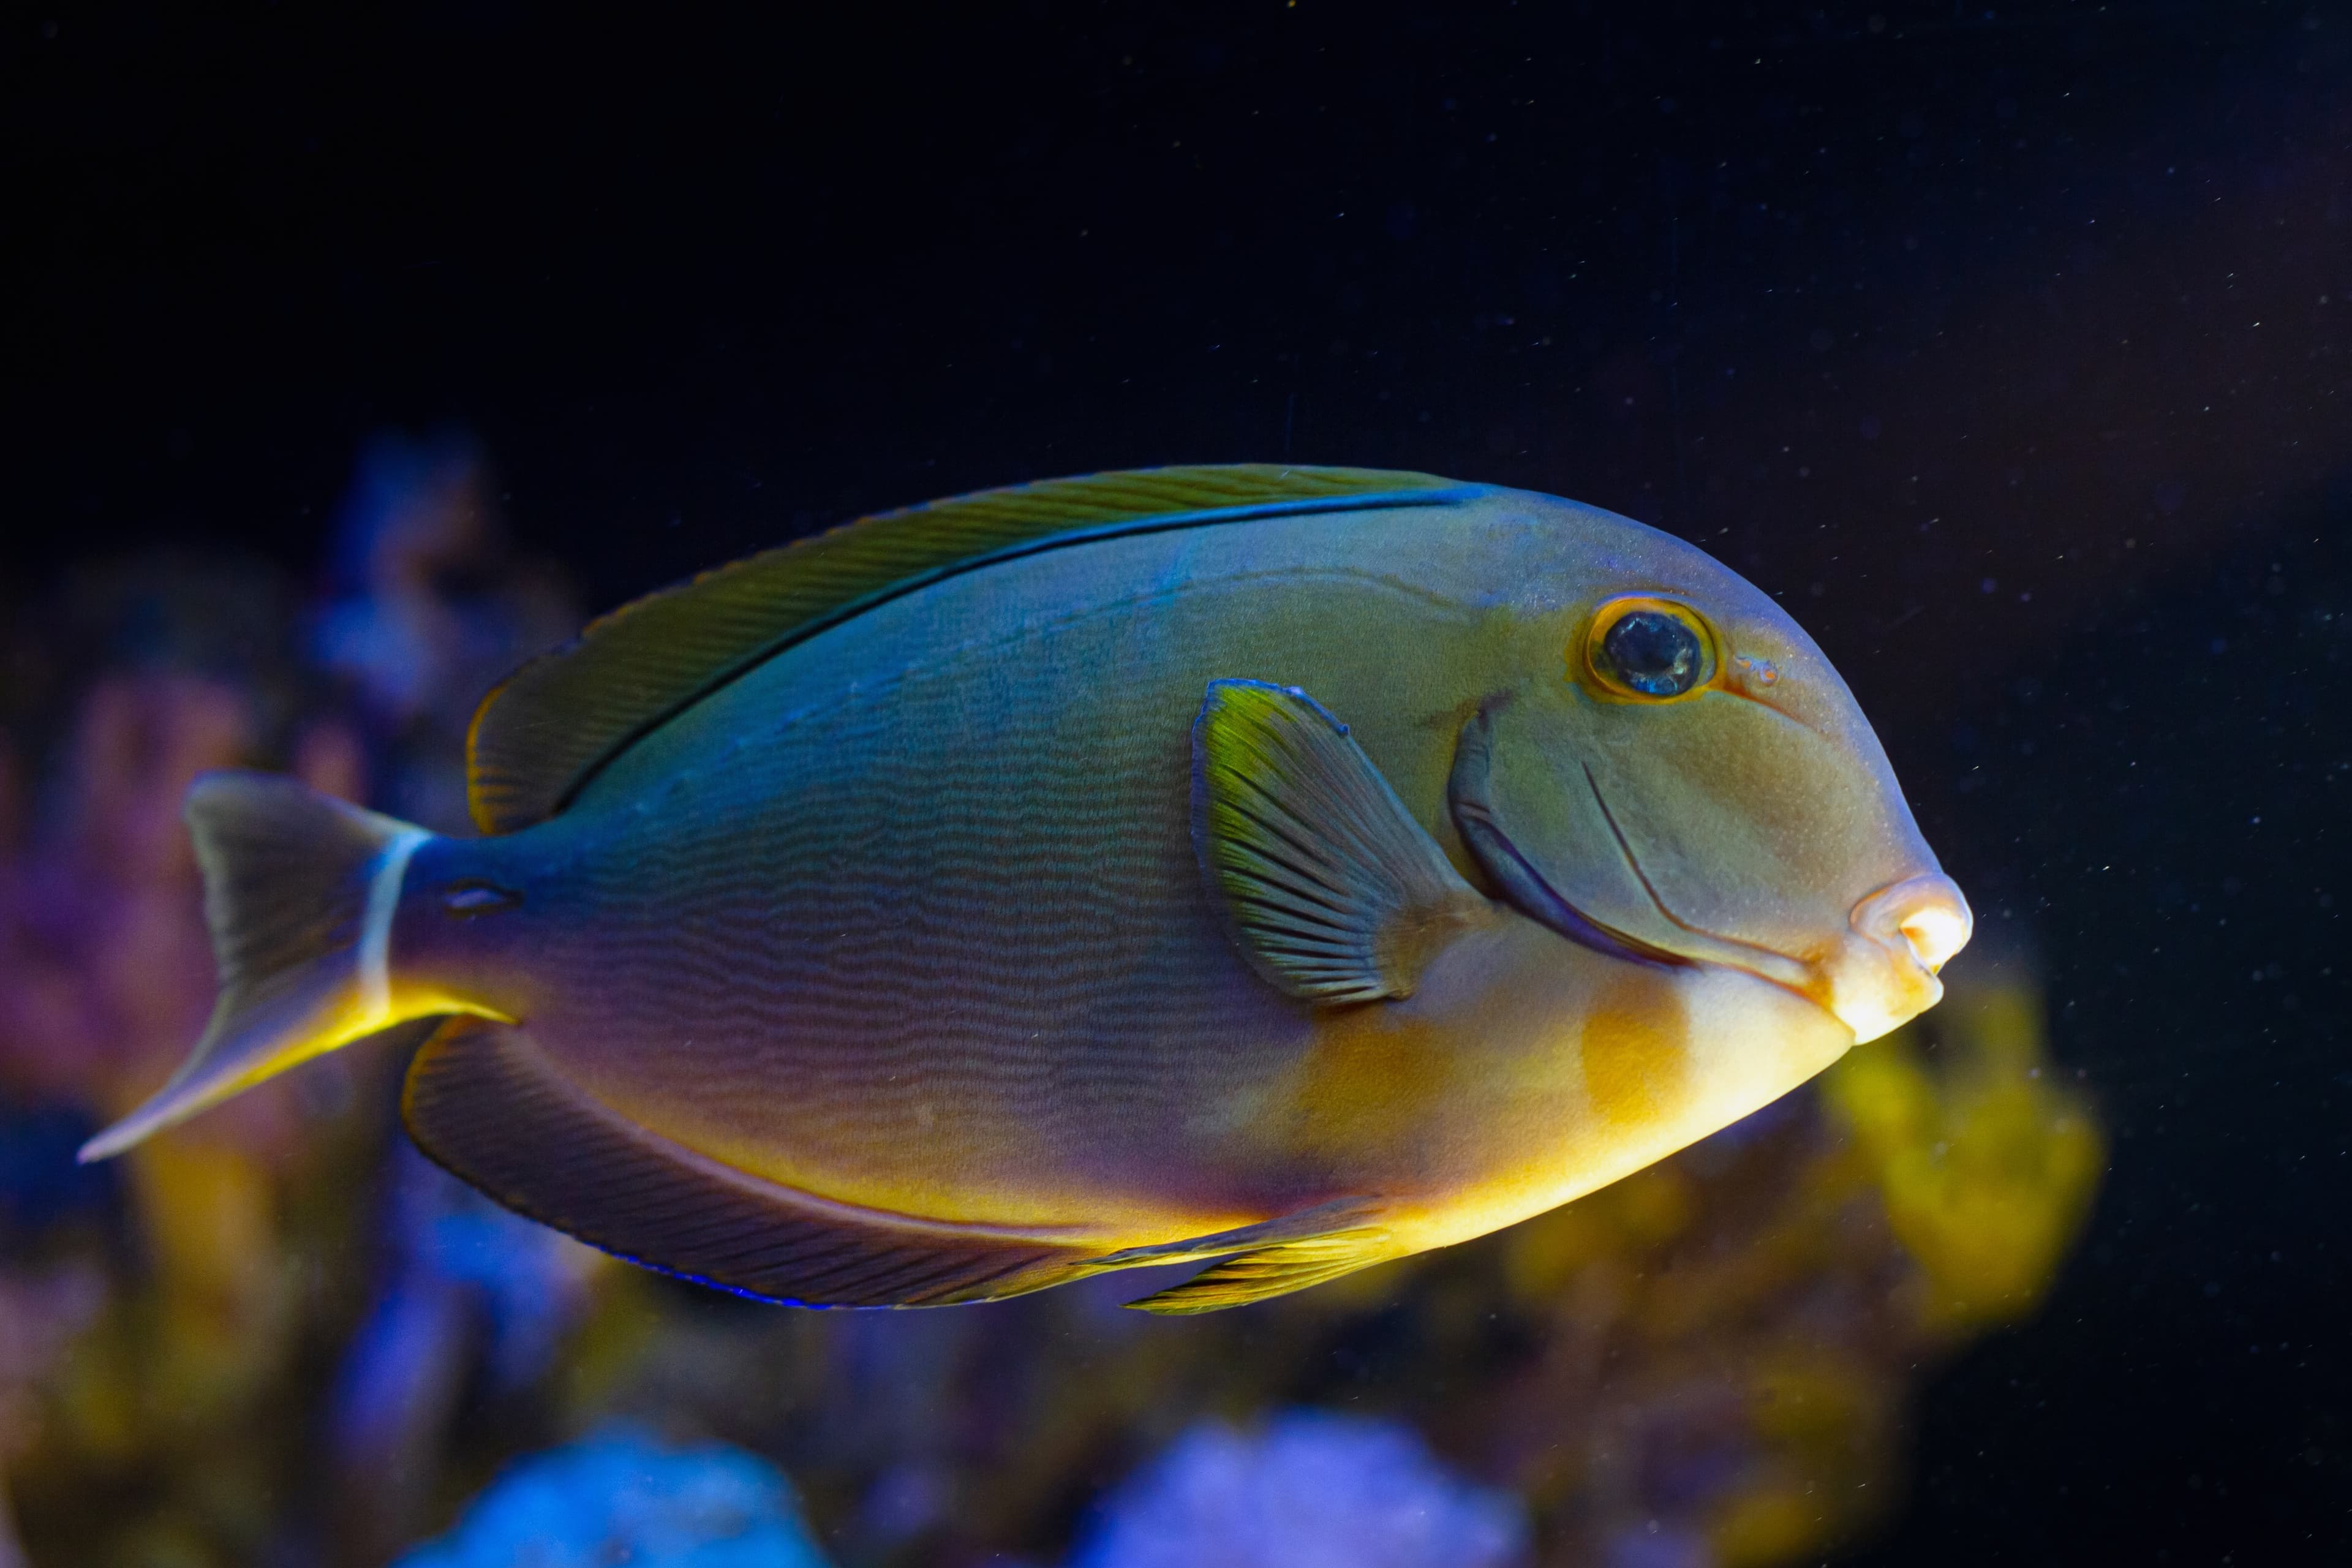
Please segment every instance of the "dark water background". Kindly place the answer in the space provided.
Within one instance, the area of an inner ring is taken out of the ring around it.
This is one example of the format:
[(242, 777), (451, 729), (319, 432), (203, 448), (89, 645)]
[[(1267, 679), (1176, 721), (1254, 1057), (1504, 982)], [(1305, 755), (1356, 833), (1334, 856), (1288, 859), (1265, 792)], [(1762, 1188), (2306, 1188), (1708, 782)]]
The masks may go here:
[(2088, 1236), (2035, 1321), (1976, 1345), (1927, 1390), (1908, 1510), (1849, 1563), (2334, 1562), (2352, 1554), (2352, 1098), (2344, 818), (2352, 776), (2352, 10), (2293, 4), (1361, 5), (1268, 0), (1221, 8), (1064, 4), (801, 16), (748, 27), (655, 17), (601, 26), (525, 5), (420, 4), (394, 18), (100, 7), (0, 23), (5, 596), (21, 607), (77, 561), (158, 543), (255, 553), (311, 576), (355, 447), (379, 427), (464, 427), (488, 451), (520, 544), (564, 564), (594, 606), (858, 511), (1039, 476), (1166, 462), (1282, 459), (1420, 468), (1573, 495), (1696, 539), (1786, 601), (1847, 675), (1987, 931), (2008, 925), (2042, 955), (2059, 1061), (2082, 1071), (2110, 1127), (2112, 1166)]

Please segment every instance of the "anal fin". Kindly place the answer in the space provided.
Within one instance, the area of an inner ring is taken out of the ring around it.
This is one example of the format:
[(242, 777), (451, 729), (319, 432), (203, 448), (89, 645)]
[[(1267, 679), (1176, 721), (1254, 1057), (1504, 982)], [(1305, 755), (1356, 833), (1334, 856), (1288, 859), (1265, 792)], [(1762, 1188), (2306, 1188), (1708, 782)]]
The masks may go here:
[(1343, 1197), (1250, 1226), (1182, 1240), (1129, 1248), (1105, 1256), (1085, 1268), (1087, 1272), (1206, 1259), (1221, 1259), (1214, 1266), (1178, 1285), (1126, 1304), (1131, 1308), (1164, 1315), (1195, 1314), (1244, 1304), (1312, 1286), (1394, 1256), (1390, 1230), (1375, 1222), (1383, 1205), (1374, 1198)]
[(1387, 1230), (1377, 1227), (1339, 1231), (1231, 1256), (1188, 1280), (1126, 1305), (1159, 1315), (1192, 1315), (1253, 1303), (1320, 1284), (1393, 1257)]
[(1099, 1252), (1075, 1239), (898, 1215), (827, 1200), (745, 1173), (630, 1121), (568, 1080), (522, 1028), (469, 1017), (450, 1020), (417, 1052), (404, 1089), (403, 1115), (417, 1144), (436, 1162), (519, 1212), (631, 1261), (756, 1298), (808, 1306), (914, 1306), (991, 1300), (1037, 1289), (1085, 1273)]

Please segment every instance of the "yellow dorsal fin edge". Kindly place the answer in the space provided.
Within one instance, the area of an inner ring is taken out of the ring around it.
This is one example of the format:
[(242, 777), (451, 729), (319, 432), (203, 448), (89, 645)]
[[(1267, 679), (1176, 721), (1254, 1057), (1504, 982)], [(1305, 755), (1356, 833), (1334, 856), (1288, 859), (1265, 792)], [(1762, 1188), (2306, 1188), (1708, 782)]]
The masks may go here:
[(606, 764), (653, 729), (786, 647), (898, 594), (990, 561), (1106, 534), (1307, 511), (1436, 502), (1483, 489), (1419, 472), (1237, 464), (1112, 472), (985, 491), (874, 516), (731, 563), (640, 599), (593, 622), (573, 642), (525, 664), (488, 694), (475, 715), (468, 739), (469, 803), (476, 825), (486, 833), (509, 832), (556, 815)]

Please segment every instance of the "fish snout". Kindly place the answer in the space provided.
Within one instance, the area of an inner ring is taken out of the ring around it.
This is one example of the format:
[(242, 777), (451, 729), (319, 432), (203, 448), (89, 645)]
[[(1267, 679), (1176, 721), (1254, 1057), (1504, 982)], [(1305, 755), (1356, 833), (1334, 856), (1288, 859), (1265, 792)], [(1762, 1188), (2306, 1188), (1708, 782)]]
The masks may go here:
[(1969, 942), (1974, 916), (1956, 883), (1938, 872), (1909, 878), (1869, 894), (1853, 907), (1850, 916), (1851, 933), (1822, 965), (1830, 1009), (1853, 1031), (1857, 1045), (1879, 1037), (1937, 1004), (1944, 991), (1936, 972)]

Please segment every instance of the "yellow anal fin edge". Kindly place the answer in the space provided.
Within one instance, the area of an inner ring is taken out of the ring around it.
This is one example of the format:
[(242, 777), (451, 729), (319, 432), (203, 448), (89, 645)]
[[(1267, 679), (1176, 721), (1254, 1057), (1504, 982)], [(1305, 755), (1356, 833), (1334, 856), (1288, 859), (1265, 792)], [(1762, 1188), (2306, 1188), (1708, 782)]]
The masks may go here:
[(1194, 1315), (1253, 1303), (1319, 1285), (1395, 1256), (1390, 1233), (1381, 1227), (1344, 1230), (1232, 1256), (1182, 1283), (1127, 1304), (1129, 1308), (1160, 1315)]
[(1451, 503), (1486, 490), (1423, 473), (1299, 466), (1229, 465), (1112, 472), (990, 490), (871, 517), (743, 560), (638, 600), (594, 622), (572, 643), (525, 664), (483, 700), (468, 740), (469, 802), (476, 824), (486, 833), (509, 832), (555, 815), (607, 763), (652, 730), (781, 649), (898, 593), (992, 561), (1103, 535), (1309, 511)]
[(751, 1176), (635, 1124), (569, 1081), (523, 1029), (472, 1017), (445, 1024), (417, 1054), (405, 1082), (402, 1111), (412, 1136), (427, 1155), (510, 1208), (627, 1260), (745, 1296), (801, 1306), (905, 1307), (992, 1300), (1041, 1289), (1077, 1276), (1100, 1252), (1081, 1243), (992, 1227), (937, 1222), (834, 1202)]

